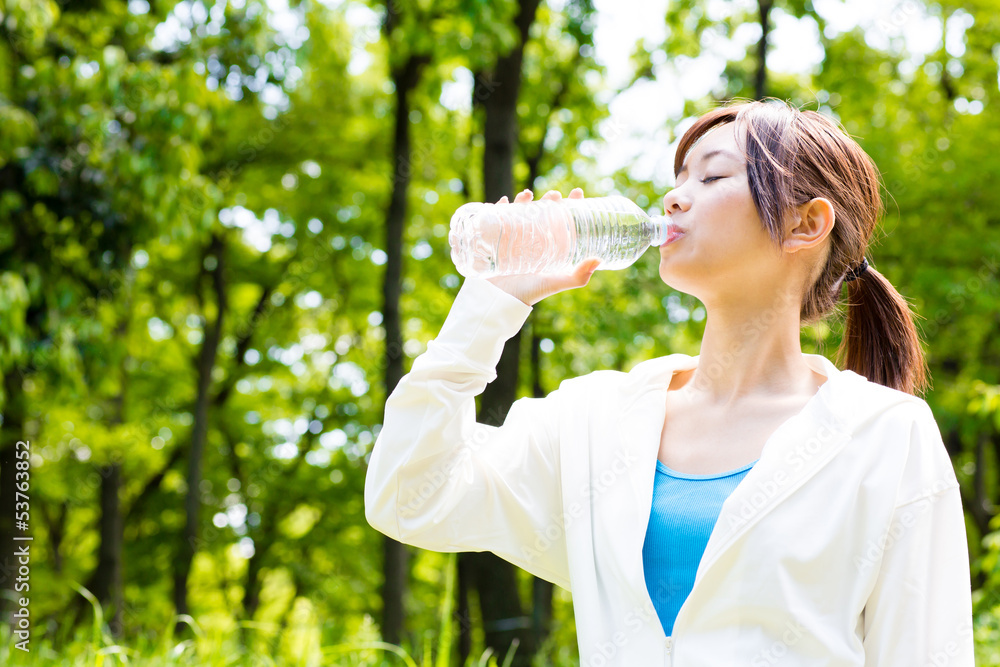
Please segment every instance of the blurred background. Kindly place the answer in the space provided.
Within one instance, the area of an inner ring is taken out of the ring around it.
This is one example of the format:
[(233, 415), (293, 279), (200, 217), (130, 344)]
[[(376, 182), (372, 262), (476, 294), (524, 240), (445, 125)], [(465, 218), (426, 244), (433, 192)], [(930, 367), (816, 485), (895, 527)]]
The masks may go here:
[[(887, 211), (869, 260), (913, 302), (934, 381), (928, 395), (962, 486), (972, 563), (978, 664), (1000, 665), (1000, 111), (997, 107), (1000, 1), (842, 0), (394, 0), (380, 2), (290, 0), (2, 0), (0, 15), (0, 578), (4, 589), (1, 662), (43, 664), (141, 663), (355, 665), (578, 664), (571, 595), (486, 554), (439, 554), (403, 547), (368, 527), (362, 506), (365, 465), (380, 425), (385, 396), (437, 332), (461, 283), (448, 255), (447, 228), (452, 211), (467, 201), (494, 201), (524, 188), (626, 195), (651, 212), (662, 212), (676, 141), (697, 115), (725, 99), (777, 97), (834, 117), (868, 151), (883, 172)], [(597, 273), (589, 286), (538, 303), (522, 333), (509, 342), (498, 375), (482, 398), (482, 421), (503, 413), (515, 397), (547, 394), (564, 378), (674, 352), (696, 354), (706, 314), (698, 302), (659, 281), (653, 252), (625, 271)], [(842, 330), (842, 314), (803, 330), (803, 350), (833, 356)], [(30, 595), (31, 653), (18, 650), (8, 627), (23, 595)], [(30, 452), (29, 527), (18, 524), (17, 465), (19, 451)], [(16, 536), (31, 534), (30, 592), (17, 592)]]

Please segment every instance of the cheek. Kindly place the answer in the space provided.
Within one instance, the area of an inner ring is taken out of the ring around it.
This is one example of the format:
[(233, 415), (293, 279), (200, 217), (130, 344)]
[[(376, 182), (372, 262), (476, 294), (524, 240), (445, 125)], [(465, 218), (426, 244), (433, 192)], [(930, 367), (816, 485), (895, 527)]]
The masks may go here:
[(720, 203), (729, 211), (735, 222), (750, 225), (760, 226), (758, 214), (750, 192), (745, 182), (735, 183), (721, 192)]
[(768, 238), (763, 228), (754, 203), (747, 187), (744, 183), (742, 186), (731, 187), (718, 193), (717, 205), (722, 216), (724, 233), (732, 244), (743, 247), (755, 246)]
[(752, 196), (746, 181), (741, 179), (733, 179), (721, 193), (726, 201), (728, 205), (743, 211), (755, 209)]

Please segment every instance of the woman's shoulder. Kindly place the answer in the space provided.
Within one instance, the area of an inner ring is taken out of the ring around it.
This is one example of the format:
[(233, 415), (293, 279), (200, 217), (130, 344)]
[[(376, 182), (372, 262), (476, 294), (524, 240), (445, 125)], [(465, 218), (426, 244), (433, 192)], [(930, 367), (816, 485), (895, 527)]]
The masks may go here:
[(613, 392), (620, 396), (635, 392), (644, 392), (651, 389), (663, 388), (667, 386), (673, 371), (693, 367), (693, 358), (684, 354), (672, 354), (639, 362), (627, 370), (601, 369), (564, 380), (560, 385), (560, 389), (587, 391), (589, 395), (596, 390)]
[(934, 420), (933, 414), (929, 405), (923, 398), (870, 380), (849, 370), (839, 372), (842, 380), (841, 393), (855, 406), (882, 407), (873, 411), (875, 415), (886, 420), (921, 421)]
[(903, 505), (918, 500), (934, 496), (958, 487), (958, 483), (953, 462), (943, 439), (942, 432), (930, 407), (923, 399), (912, 396), (912, 400), (901, 403), (896, 411), (895, 418), (900, 421), (895, 432), (900, 434), (901, 447), (904, 460), (902, 480), (898, 490), (898, 504)]
[(674, 353), (666, 355), (652, 358), (639, 362), (632, 367), (629, 373), (638, 376), (643, 376), (647, 374), (659, 375), (668, 374), (674, 370), (689, 369), (694, 368), (697, 364), (697, 357), (681, 353)]
[[(850, 371), (842, 371), (839, 375), (840, 382), (829, 398), (831, 410), (855, 437), (874, 437), (882, 450), (895, 450), (902, 456), (909, 456), (914, 448), (928, 450), (943, 449), (937, 422), (929, 404), (922, 398), (869, 380)], [(930, 455), (940, 458), (941, 451), (931, 451)]]
[(875, 411), (872, 419), (855, 433), (856, 437), (871, 441), (873, 446), (877, 446), (881, 455), (897, 459), (901, 476), (898, 489), (899, 504), (905, 504), (919, 498), (934, 495), (957, 486), (954, 467), (935, 416), (928, 402), (920, 397), (872, 382), (862, 377), (863, 383), (856, 384), (861, 390), (855, 400), (873, 399), (882, 404), (883, 408)]

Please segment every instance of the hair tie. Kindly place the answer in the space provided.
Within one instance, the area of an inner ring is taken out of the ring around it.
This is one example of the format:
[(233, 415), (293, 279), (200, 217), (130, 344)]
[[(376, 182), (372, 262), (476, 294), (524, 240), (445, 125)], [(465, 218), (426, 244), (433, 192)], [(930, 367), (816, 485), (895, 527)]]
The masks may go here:
[(867, 259), (863, 257), (861, 264), (848, 271), (844, 279), (844, 282), (850, 282), (855, 280), (861, 276), (869, 267)]

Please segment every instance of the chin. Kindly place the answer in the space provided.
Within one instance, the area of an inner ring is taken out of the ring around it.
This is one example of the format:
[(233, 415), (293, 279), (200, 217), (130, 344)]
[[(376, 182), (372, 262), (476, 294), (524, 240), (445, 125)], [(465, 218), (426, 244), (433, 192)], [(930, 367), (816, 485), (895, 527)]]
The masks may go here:
[(664, 271), (661, 266), (661, 270), (659, 272), (659, 276), (664, 283), (669, 287), (676, 290), (683, 291), (678, 285), (679, 281), (678, 281), (676, 276), (671, 276), (668, 272)]
[(674, 290), (687, 294), (692, 294), (692, 289), (696, 289), (695, 286), (690, 284), (690, 281), (685, 280), (683, 276), (678, 275), (676, 267), (670, 266), (668, 267), (661, 263), (658, 274), (664, 284)]

